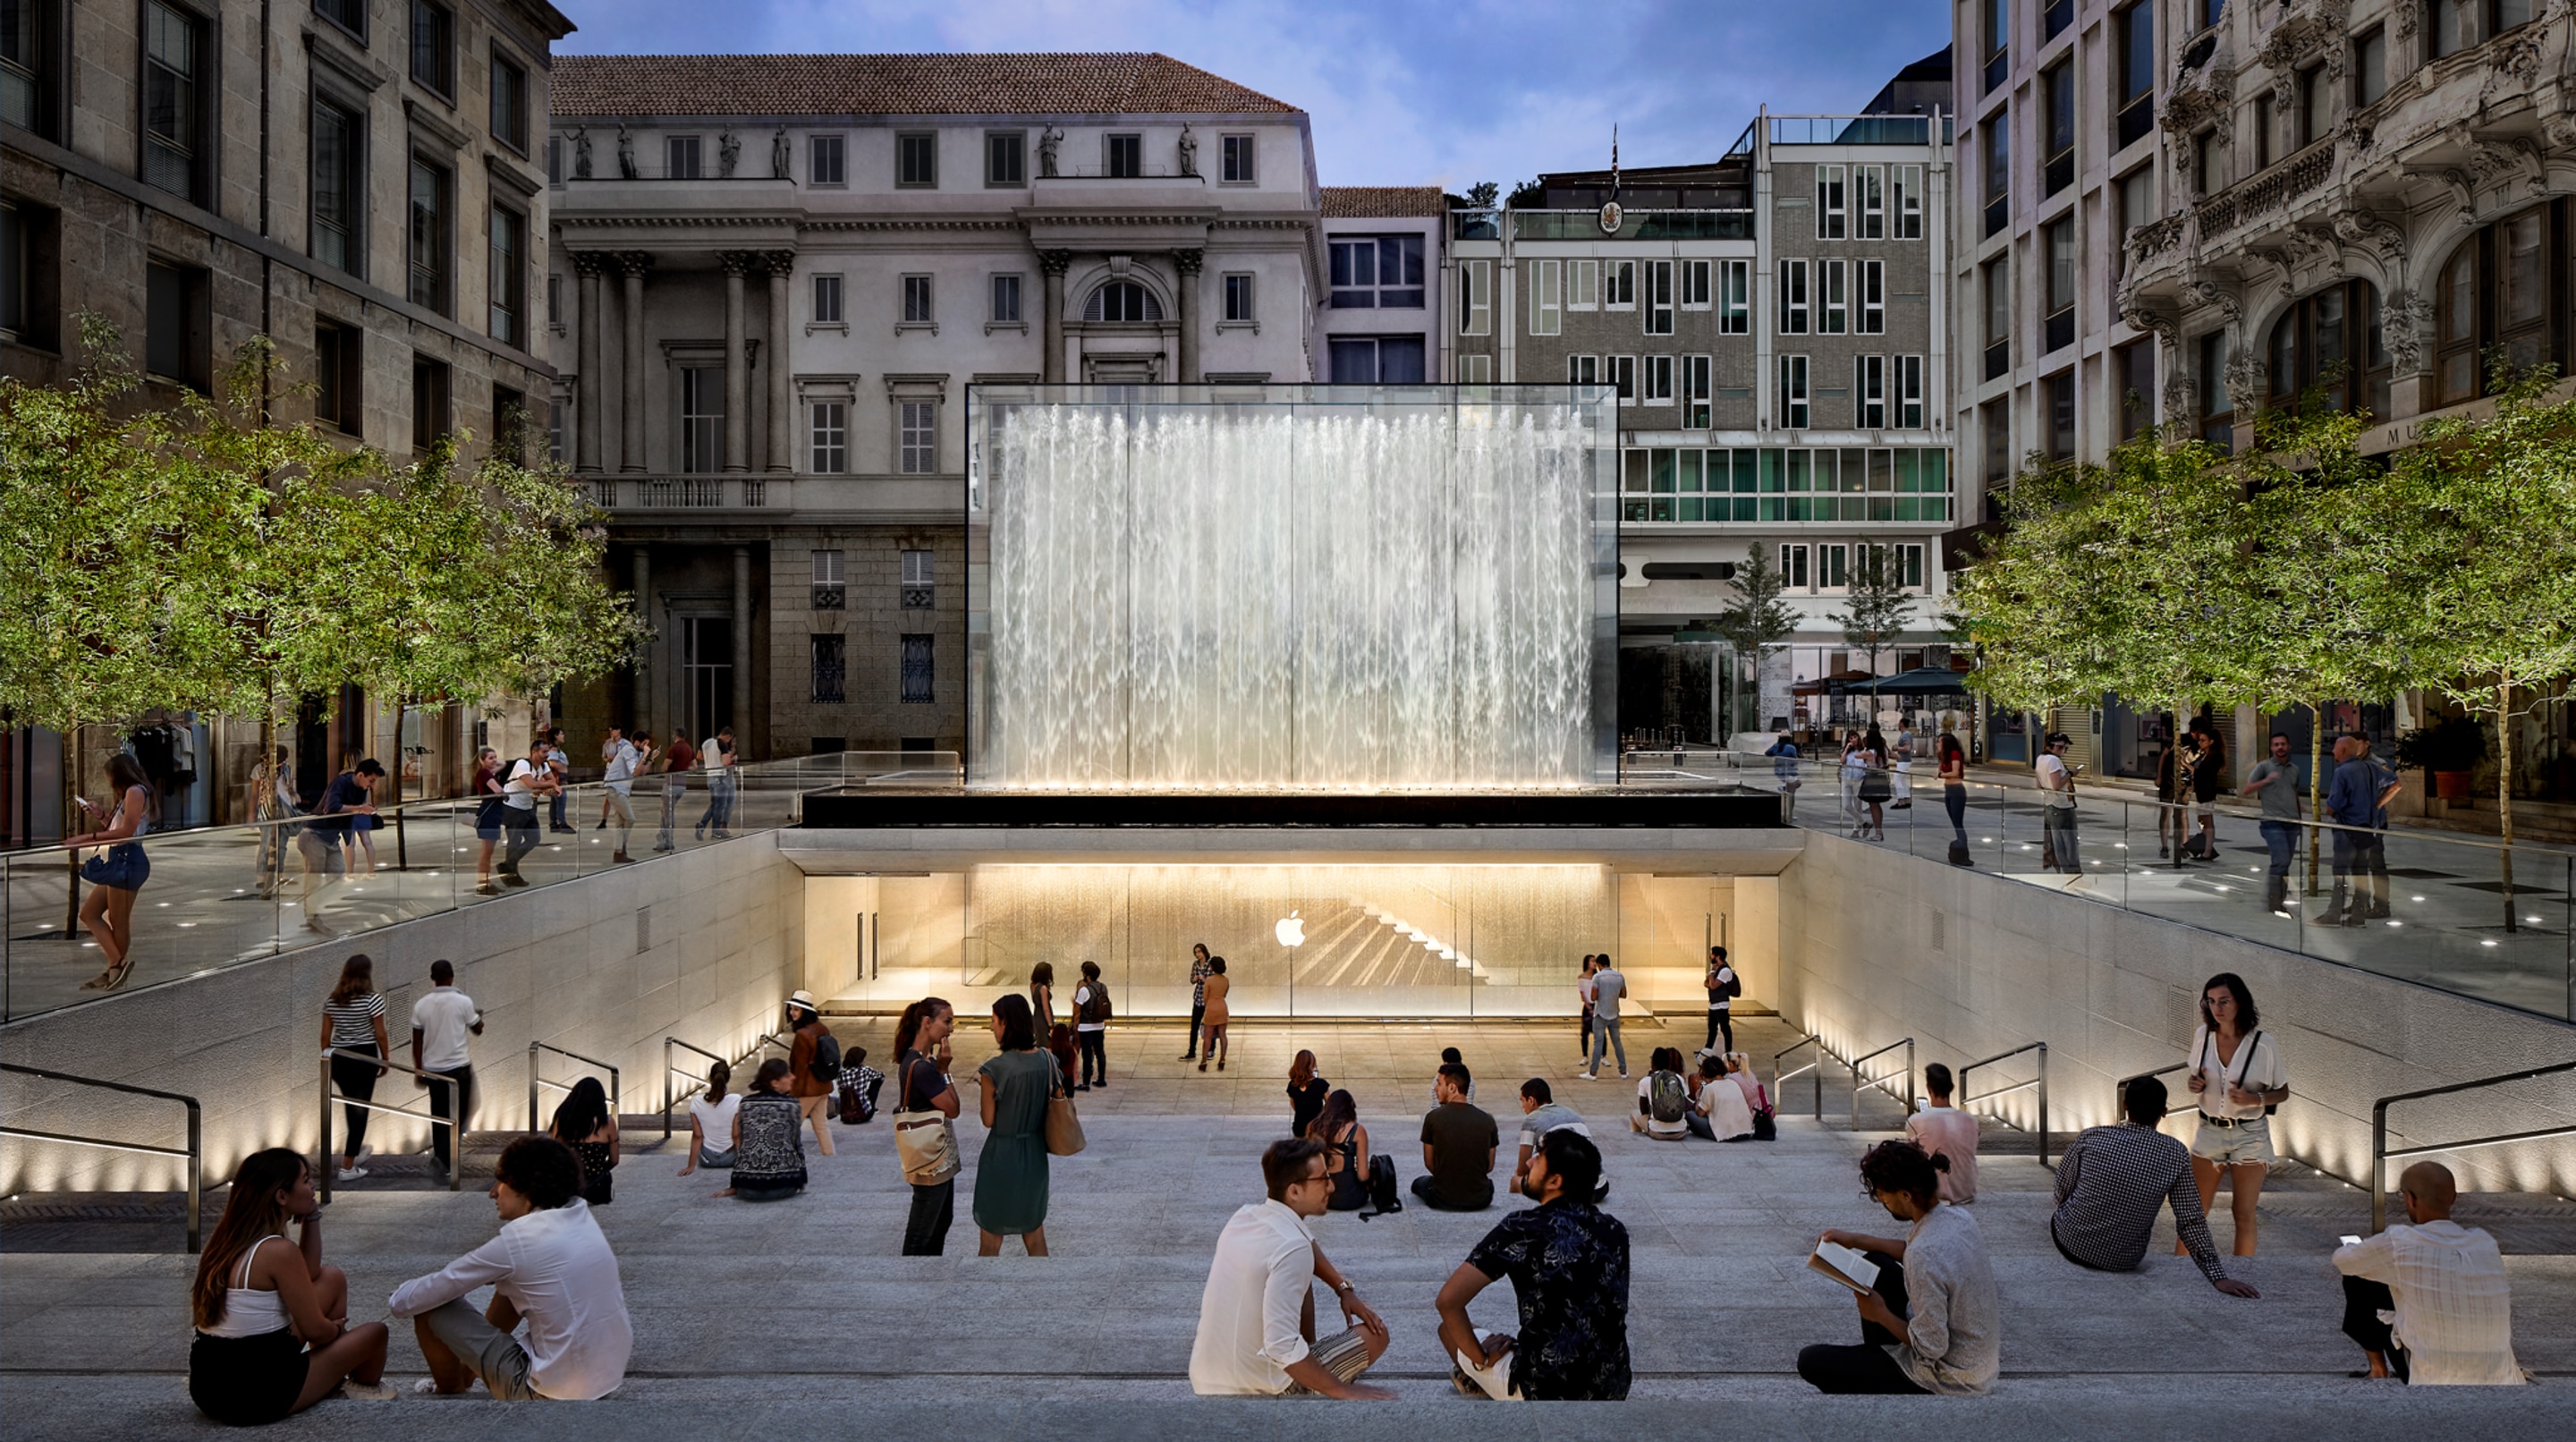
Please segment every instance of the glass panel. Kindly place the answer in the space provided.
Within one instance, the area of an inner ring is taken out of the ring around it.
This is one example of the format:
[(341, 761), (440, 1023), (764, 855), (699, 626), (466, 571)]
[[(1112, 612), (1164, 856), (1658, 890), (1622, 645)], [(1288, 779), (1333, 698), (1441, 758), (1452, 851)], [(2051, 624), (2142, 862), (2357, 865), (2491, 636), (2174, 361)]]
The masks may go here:
[(1675, 489), (1675, 451), (1665, 448), (1656, 448), (1649, 453), (1651, 457), (1651, 491), (1658, 493), (1672, 493)]
[(1758, 489), (1756, 477), (1757, 451), (1747, 448), (1733, 450), (1732, 489), (1739, 494), (1753, 493)]
[(1840, 489), (1847, 493), (1859, 493), (1864, 489), (1867, 463), (1865, 451), (1859, 448), (1848, 448), (1841, 451), (1840, 470)]
[(1677, 454), (1678, 489), (1685, 493), (1701, 491), (1704, 454), (1696, 450), (1683, 450)]
[[(1793, 493), (1809, 491), (1813, 454), (1805, 449), (1787, 450), (1787, 490)], [(1766, 456), (1780, 454), (1776, 452), (1766, 452)]]
[(1874, 493), (1886, 493), (1893, 490), (1893, 453), (1886, 449), (1873, 449), (1867, 452), (1868, 464), (1868, 490)]
[(1777, 493), (1784, 490), (1784, 457), (1789, 454), (1778, 448), (1765, 448), (1758, 452), (1760, 460), (1760, 491), (1768, 493)]
[(2545, 214), (2535, 209), (2498, 224), (2496, 232), (2499, 266), (2498, 308), (2500, 329), (2510, 330), (2540, 320), (2547, 312), (2545, 268), (2542, 262)]
[(1912, 449), (1901, 449), (1893, 452), (1894, 476), (1894, 490), (1900, 494), (1912, 494), (1918, 490), (1919, 458), (1921, 453)]

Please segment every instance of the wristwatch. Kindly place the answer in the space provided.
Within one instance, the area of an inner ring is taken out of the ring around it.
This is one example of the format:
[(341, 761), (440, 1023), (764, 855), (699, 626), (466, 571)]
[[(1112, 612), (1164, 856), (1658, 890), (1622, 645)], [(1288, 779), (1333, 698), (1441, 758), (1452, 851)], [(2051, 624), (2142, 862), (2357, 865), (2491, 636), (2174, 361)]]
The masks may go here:
[(1356, 1289), (1355, 1285), (1346, 1279), (1336, 1286), (1337, 1293), (1346, 1295), (1355, 1293)]

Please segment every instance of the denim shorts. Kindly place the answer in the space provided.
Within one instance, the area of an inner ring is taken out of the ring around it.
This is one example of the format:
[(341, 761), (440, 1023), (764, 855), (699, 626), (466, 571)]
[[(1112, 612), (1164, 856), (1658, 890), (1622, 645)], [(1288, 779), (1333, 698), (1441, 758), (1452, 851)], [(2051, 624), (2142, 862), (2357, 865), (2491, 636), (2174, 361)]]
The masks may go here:
[(2191, 1147), (2193, 1156), (2221, 1166), (2270, 1164), (2276, 1161), (2269, 1132), (2269, 1117), (2261, 1116), (2239, 1121), (2232, 1127), (2214, 1126), (2204, 1114)]

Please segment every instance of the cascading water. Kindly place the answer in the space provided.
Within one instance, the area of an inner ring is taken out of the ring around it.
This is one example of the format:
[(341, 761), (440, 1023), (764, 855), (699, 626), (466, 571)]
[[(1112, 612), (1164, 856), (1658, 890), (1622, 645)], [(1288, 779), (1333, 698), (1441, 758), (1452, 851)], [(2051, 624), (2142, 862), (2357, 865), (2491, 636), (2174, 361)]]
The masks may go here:
[(976, 784), (1009, 787), (1252, 789), (1562, 787), (1600, 780), (1611, 740), (1606, 691), (1615, 540), (1603, 409), (1547, 390), (1542, 401), (1338, 404), (1316, 403), (1035, 402), (995, 405), (985, 424), (979, 495), (990, 527), (976, 749), (969, 768)]

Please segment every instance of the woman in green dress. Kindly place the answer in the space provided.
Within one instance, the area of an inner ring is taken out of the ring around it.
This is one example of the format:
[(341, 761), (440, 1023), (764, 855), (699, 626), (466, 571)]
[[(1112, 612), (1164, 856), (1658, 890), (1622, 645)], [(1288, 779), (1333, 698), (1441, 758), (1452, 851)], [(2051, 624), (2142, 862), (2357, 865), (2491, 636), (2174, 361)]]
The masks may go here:
[(981, 1087), (981, 1118), (989, 1132), (979, 1158), (972, 1210), (980, 1232), (979, 1256), (998, 1256), (1005, 1236), (1021, 1235), (1028, 1256), (1048, 1255), (1044, 1229), (1048, 1202), (1048, 1154), (1044, 1135), (1048, 1102), (1058, 1080), (1054, 1059), (1036, 1047), (1033, 1012), (1027, 997), (1014, 994), (1001, 997), (992, 1007), (992, 1031), (1002, 1051), (977, 1069)]

